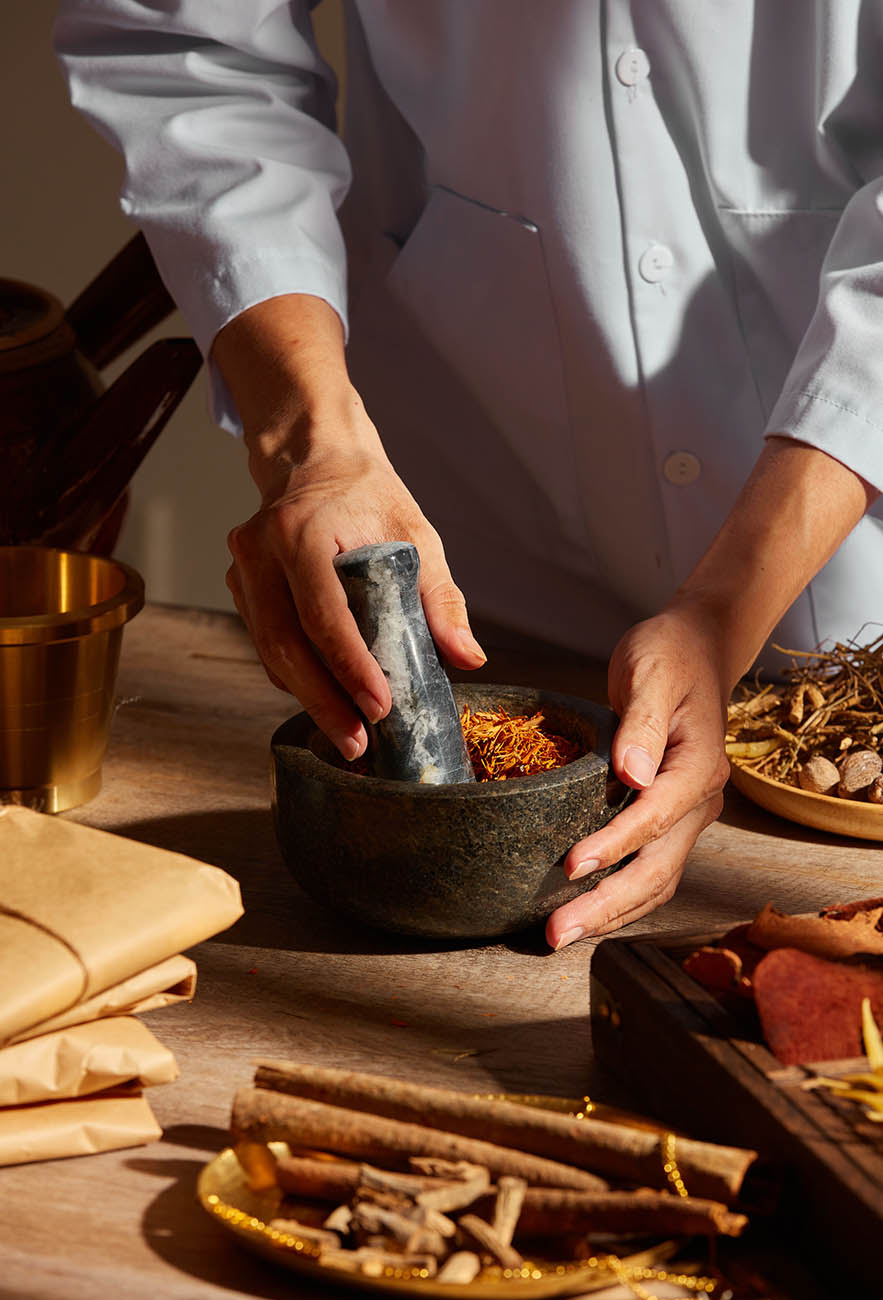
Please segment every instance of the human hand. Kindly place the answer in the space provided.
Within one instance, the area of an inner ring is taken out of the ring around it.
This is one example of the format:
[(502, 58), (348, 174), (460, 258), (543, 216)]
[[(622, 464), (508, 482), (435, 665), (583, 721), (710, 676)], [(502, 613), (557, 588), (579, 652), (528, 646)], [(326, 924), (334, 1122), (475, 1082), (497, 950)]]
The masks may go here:
[(699, 833), (719, 816), (728, 769), (723, 743), (726, 706), (733, 685), (749, 668), (780, 618), (876, 499), (876, 488), (828, 453), (783, 436), (767, 437), (761, 456), (708, 550), (663, 612), (630, 630), (612, 654), (608, 676), (610, 702), (621, 718), (612, 747), (612, 766), (622, 781), (640, 791), (636, 799), (605, 827), (571, 848), (564, 869), (572, 880), (635, 852), (634, 860), (586, 894), (557, 910), (548, 920), (545, 935), (553, 948), (587, 935), (601, 935), (637, 919), (672, 898), (688, 854)]
[(258, 512), (228, 535), (232, 561), (226, 580), (272, 682), (291, 692), (349, 761), (363, 753), (368, 741), (362, 717), (373, 723), (388, 713), (391, 703), (387, 681), (358, 631), (332, 562), (338, 553), (381, 541), (411, 541), (420, 556), (419, 589), (430, 630), (442, 656), (459, 669), (478, 668), (486, 658), (469, 630), (464, 598), (451, 577), (440, 540), (391, 466), (377, 433), (347, 375), (341, 321), (325, 300), (302, 294), (286, 294), (255, 304), (228, 323), (216, 337), (212, 354), (238, 409), (249, 454), (249, 470), (263, 498)]
[(603, 828), (573, 846), (565, 859), (564, 870), (572, 881), (635, 853), (634, 860), (586, 893), (556, 910), (546, 924), (546, 938), (552, 948), (559, 948), (586, 936), (604, 935), (649, 913), (673, 897), (689, 852), (701, 831), (718, 818), (729, 769), (724, 750), (724, 720), (730, 689), (720, 645), (720, 636), (713, 620), (689, 605), (673, 607), (633, 628), (621, 639), (609, 663), (608, 684), (610, 703), (621, 719), (612, 744), (612, 766), (617, 776), (640, 794)]
[(228, 585), (272, 682), (292, 692), (345, 758), (352, 760), (365, 750), (367, 738), (361, 715), (373, 724), (388, 712), (391, 702), (387, 680), (360, 636), (332, 562), (338, 553), (372, 542), (410, 540), (420, 553), (420, 592), (430, 631), (444, 659), (464, 670), (480, 666), (485, 657), (469, 629), (464, 598), (452, 580), (440, 540), (389, 463), (370, 424), (358, 406), (350, 418), (357, 426), (332, 438), (316, 437), (321, 448), (275, 478), (255, 516), (232, 531), (228, 540), (233, 560), (227, 575)]

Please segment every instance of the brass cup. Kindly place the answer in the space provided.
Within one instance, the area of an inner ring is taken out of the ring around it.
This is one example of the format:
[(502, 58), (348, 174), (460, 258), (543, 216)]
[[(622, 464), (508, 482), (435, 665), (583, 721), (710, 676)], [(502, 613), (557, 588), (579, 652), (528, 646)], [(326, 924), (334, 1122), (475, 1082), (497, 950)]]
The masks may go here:
[(101, 556), (34, 546), (0, 547), (0, 803), (20, 804), (44, 812), (60, 812), (92, 799), (101, 787), (101, 766), (108, 742), (114, 703), (114, 692), (123, 627), (144, 606), (143, 578), (129, 566)]

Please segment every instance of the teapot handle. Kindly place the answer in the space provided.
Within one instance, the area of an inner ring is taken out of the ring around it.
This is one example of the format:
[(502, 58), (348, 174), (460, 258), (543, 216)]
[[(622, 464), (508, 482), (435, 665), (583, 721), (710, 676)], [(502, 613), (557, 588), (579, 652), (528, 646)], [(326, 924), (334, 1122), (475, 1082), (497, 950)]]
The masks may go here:
[(172, 312), (176, 307), (162, 281), (144, 236), (139, 231), (117, 254), (67, 308), (65, 315), (77, 338), (79, 349), (97, 369), (102, 370)]
[(203, 363), (200, 352), (191, 338), (175, 338), (156, 341), (108, 389), (93, 408), (66, 433), (51, 474), (60, 491), (53, 499), (42, 503), (44, 514), (37, 510), (28, 541), (80, 550), (90, 550), (104, 523), (126, 491), (130, 480), (185, 394)]

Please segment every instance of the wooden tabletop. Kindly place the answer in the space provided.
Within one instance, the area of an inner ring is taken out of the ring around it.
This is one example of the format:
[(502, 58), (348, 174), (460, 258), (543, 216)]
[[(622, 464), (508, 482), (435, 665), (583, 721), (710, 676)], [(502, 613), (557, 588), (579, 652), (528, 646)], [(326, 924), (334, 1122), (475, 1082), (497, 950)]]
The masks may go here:
[[(179, 1060), (180, 1080), (149, 1093), (165, 1138), (147, 1147), (0, 1170), (0, 1296), (46, 1300), (220, 1300), (331, 1295), (246, 1254), (198, 1207), (194, 1191), (197, 1172), (224, 1145), (232, 1091), (251, 1077), (254, 1057), (269, 1054), (399, 1075), (415, 1081), (481, 1090), (611, 1095), (611, 1083), (593, 1067), (588, 1016), (591, 940), (551, 955), (537, 933), (467, 949), (368, 932), (309, 901), (288, 876), (275, 845), (269, 805), (269, 739), (274, 728), (293, 711), (292, 701), (269, 684), (236, 618), (149, 605), (125, 631), (113, 732), (100, 796), (66, 817), (216, 863), (241, 881), (246, 914), (231, 930), (194, 950), (200, 974), (195, 1001), (144, 1017)], [(711, 930), (752, 916), (768, 899), (794, 912), (881, 892), (878, 847), (781, 822), (728, 791), (724, 815), (698, 839), (676, 899), (631, 931)], [(498, 649), (491, 631), (487, 680), (543, 686), (598, 698), (604, 684), (597, 665), (526, 643), (516, 652)]]

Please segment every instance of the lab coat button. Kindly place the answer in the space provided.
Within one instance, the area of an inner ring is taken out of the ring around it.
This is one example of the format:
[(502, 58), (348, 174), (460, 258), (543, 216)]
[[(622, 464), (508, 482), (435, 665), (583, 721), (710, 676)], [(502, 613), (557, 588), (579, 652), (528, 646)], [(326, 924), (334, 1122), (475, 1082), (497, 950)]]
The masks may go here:
[(616, 61), (615, 70), (617, 78), (624, 86), (633, 87), (648, 77), (650, 69), (648, 57), (642, 49), (634, 47), (623, 52)]
[(701, 463), (697, 456), (687, 451), (678, 451), (670, 454), (666, 459), (663, 465), (663, 475), (668, 482), (680, 486), (691, 484), (701, 475)]
[(643, 252), (639, 260), (638, 269), (643, 279), (649, 283), (655, 284), (663, 280), (675, 262), (670, 248), (660, 244), (653, 244)]

